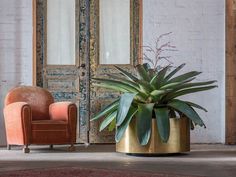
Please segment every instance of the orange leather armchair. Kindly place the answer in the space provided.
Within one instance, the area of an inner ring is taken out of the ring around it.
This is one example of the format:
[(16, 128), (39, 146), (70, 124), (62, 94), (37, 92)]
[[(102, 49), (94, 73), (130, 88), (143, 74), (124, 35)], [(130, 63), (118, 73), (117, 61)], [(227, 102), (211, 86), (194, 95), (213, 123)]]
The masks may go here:
[(76, 140), (77, 107), (74, 103), (68, 102), (60, 102), (54, 103), (54, 99), (50, 92), (44, 89), (39, 87), (27, 86), (21, 86), (10, 90), (5, 99), (4, 113), (7, 141), (9, 151), (12, 145), (24, 145), (23, 151), (28, 154), (30, 150), (28, 146), (31, 144), (44, 145), (50, 145), (51, 147), (55, 144), (70, 144), (70, 150), (74, 150), (74, 144)]

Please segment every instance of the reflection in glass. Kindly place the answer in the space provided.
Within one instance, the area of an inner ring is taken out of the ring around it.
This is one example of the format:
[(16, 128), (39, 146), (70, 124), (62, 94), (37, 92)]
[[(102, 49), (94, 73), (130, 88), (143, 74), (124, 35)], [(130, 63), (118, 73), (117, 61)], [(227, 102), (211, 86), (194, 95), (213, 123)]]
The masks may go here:
[(75, 65), (75, 0), (47, 0), (47, 64), (50, 65)]
[(100, 0), (99, 3), (99, 49), (99, 56), (100, 64), (130, 64), (130, 0)]

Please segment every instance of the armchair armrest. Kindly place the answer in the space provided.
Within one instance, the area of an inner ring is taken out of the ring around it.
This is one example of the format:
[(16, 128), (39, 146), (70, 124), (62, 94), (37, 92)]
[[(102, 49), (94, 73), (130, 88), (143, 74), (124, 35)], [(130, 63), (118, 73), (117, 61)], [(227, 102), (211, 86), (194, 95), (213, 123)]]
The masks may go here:
[(51, 104), (49, 107), (49, 114), (51, 119), (54, 120), (60, 120), (67, 121), (68, 123), (68, 130), (69, 130), (72, 137), (71, 138), (71, 139), (74, 143), (76, 140), (76, 133), (77, 115), (77, 108), (76, 104), (75, 104), (71, 102), (58, 102)]
[(7, 138), (8, 145), (9, 144), (12, 142), (17, 143), (21, 145), (29, 144), (30, 143), (31, 133), (31, 109), (29, 105), (25, 102), (14, 102), (4, 107), (4, 115)]
[(77, 109), (75, 104), (71, 102), (55, 102), (57, 103), (52, 103), (49, 107), (49, 113), (50, 117), (52, 120), (56, 120), (69, 121), (69, 119), (73, 118), (77, 115), (73, 115), (75, 111), (77, 113)]

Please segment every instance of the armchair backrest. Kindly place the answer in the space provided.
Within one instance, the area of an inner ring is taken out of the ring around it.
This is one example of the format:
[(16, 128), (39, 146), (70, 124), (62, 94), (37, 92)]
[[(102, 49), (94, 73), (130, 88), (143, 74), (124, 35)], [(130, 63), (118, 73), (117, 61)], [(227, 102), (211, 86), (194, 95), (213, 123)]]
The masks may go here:
[(39, 87), (31, 86), (20, 86), (15, 88), (14, 88), (9, 91), (5, 98), (5, 106), (7, 106), (9, 104), (16, 102), (25, 102), (29, 104), (31, 108), (32, 112), (32, 120), (42, 120), (49, 119), (49, 105), (53, 103), (54, 101), (54, 99), (50, 92), (45, 89)]

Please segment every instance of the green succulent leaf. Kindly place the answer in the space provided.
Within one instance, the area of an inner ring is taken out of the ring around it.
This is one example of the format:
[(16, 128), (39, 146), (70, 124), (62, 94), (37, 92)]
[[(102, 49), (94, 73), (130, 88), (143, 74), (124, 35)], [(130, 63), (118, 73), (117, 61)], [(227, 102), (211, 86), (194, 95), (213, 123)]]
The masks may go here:
[(116, 127), (116, 121), (117, 120), (113, 119), (108, 128), (109, 131), (113, 131)]
[(161, 90), (164, 89), (173, 89), (171, 90), (175, 91), (187, 88), (200, 86), (214, 84), (212, 83), (218, 82), (214, 80), (214, 81), (201, 82), (187, 83), (190, 82), (196, 78), (191, 78), (189, 79), (188, 79), (182, 82), (177, 82), (169, 83), (165, 85), (160, 88)]
[(108, 86), (109, 88), (111, 85), (116, 87), (119, 88), (124, 89), (130, 92), (137, 93), (139, 92), (138, 88), (135, 88), (134, 86), (127, 84), (129, 83), (125, 83), (122, 81), (118, 81), (110, 79), (108, 79), (94, 78), (92, 79), (98, 82)]
[(195, 103), (193, 103), (188, 101), (184, 101), (185, 103), (192, 107), (194, 107), (198, 109), (200, 109), (206, 112), (208, 112), (207, 109), (206, 109), (203, 107)]
[(98, 119), (101, 118), (101, 117), (106, 115), (118, 109), (119, 101), (120, 100), (117, 100), (113, 102), (107, 106), (94, 116), (90, 121), (93, 121)]
[(165, 67), (161, 70), (150, 80), (150, 84), (155, 88), (158, 89), (160, 88), (163, 83), (164, 85), (164, 78), (167, 72), (170, 68), (172, 66), (167, 66)]
[(157, 86), (157, 88), (160, 88), (164, 83), (165, 85), (165, 77), (167, 72), (171, 67), (172, 66), (168, 66), (164, 67), (161, 71), (158, 72), (159, 77), (158, 75)]
[(166, 91), (164, 90), (155, 90), (151, 92), (150, 95), (154, 96), (158, 96), (164, 93), (166, 93)]
[[(199, 86), (210, 85), (217, 82), (216, 80), (212, 80), (214, 81), (200, 82), (188, 83), (184, 84), (185, 88), (190, 87), (195, 87)], [(216, 84), (215, 86), (217, 87)]]
[(181, 85), (175, 87), (175, 89), (174, 87), (175, 91), (179, 90), (193, 87), (197, 87), (206, 85), (210, 85), (218, 81), (212, 80), (214, 81), (200, 82), (186, 83), (186, 81), (182, 82), (182, 84), (179, 84)]
[[(212, 84), (216, 82), (216, 81), (199, 82), (191, 83), (186, 83), (191, 81), (195, 78), (191, 78), (179, 83), (179, 85), (175, 83), (166, 84), (168, 85), (162, 87), (161, 89), (165, 88), (171, 89), (171, 90), (163, 99), (165, 102), (176, 97), (177, 97), (178, 94), (183, 94), (181, 95), (189, 94), (195, 92), (194, 90), (193, 92), (190, 90), (186, 92), (183, 90), (187, 90), (192, 88), (191, 87), (198, 92), (198, 88), (202, 88), (204, 87), (198, 87), (200, 86), (209, 85), (214, 87), (218, 87), (215, 85), (210, 85)], [(211, 89), (211, 88), (212, 87), (208, 88)], [(202, 89), (200, 89), (201, 92)]]
[(173, 82), (175, 83), (170, 83), (165, 85), (160, 88), (160, 90), (168, 89), (172, 89), (175, 88), (175, 87), (180, 85), (182, 83), (180, 82)]
[(150, 86), (148, 82), (144, 80), (140, 80), (136, 77), (134, 76), (130, 73), (117, 66), (114, 67), (118, 70), (125, 76), (130, 80), (133, 82), (131, 83), (136, 83), (138, 84), (138, 88), (136, 84), (135, 87), (140, 92), (143, 94), (141, 95), (143, 98), (147, 96), (147, 93), (151, 91), (152, 89), (151, 84)]
[(182, 64), (175, 69), (166, 76), (165, 79), (167, 81), (171, 78), (180, 70), (187, 64), (184, 63)]
[(144, 68), (147, 72), (151, 69), (151, 66), (147, 63), (143, 63), (145, 64), (142, 64)]
[(162, 108), (160, 108), (154, 109), (156, 117), (156, 121), (158, 129), (158, 131), (162, 141), (166, 143), (168, 141), (170, 133), (170, 129), (169, 114), (169, 109), (166, 107)]
[(140, 79), (141, 80), (148, 81), (149, 83), (150, 79), (150, 78), (148, 74), (148, 70), (147, 72), (145, 68), (143, 65), (140, 64), (135, 67), (135, 68)]
[(132, 86), (136, 88), (139, 88), (139, 84), (138, 83), (131, 80), (125, 78), (121, 75), (117, 76), (112, 74), (107, 74), (109, 77), (115, 79), (119, 81), (123, 81), (122, 82)]
[(139, 79), (138, 78), (134, 76), (130, 73), (121, 68), (117, 66), (113, 66), (118, 70), (125, 76), (129, 79), (135, 82)]
[(183, 101), (178, 100), (174, 100), (169, 103), (168, 102), (168, 106), (169, 106), (182, 113), (186, 116), (196, 124), (201, 126), (205, 126), (205, 125), (201, 118), (200, 117), (193, 108)]
[(168, 90), (155, 90), (150, 93), (150, 94), (153, 99), (154, 102), (158, 101), (159, 99), (160, 101), (161, 96), (162, 96), (168, 92)]
[(117, 111), (113, 111), (115, 112), (110, 113), (103, 121), (100, 125), (100, 127), (99, 131), (101, 131), (105, 129), (114, 119), (115, 121), (115, 119), (117, 115)]
[(119, 126), (122, 124), (127, 115), (136, 94), (130, 93), (124, 93), (123, 95), (122, 93), (119, 104), (117, 117), (116, 120), (116, 125)]
[(110, 77), (115, 79), (119, 81), (129, 85), (133, 87), (138, 90), (140, 95), (144, 98), (147, 96), (148, 96), (148, 92), (152, 90), (152, 89), (151, 85), (147, 82), (142, 80), (138, 80), (135, 82), (131, 80), (129, 80), (123, 77), (116, 76), (109, 74), (107, 75), (110, 76)]
[(173, 78), (166, 83), (180, 82), (181, 82), (194, 77), (200, 74), (201, 74), (201, 72), (193, 71), (191, 72), (189, 72), (178, 76), (174, 78)]
[(137, 113), (138, 109), (138, 108), (131, 106), (127, 115), (123, 123), (119, 126), (117, 126), (115, 137), (116, 142), (119, 142), (123, 136), (130, 122), (136, 113)]
[(168, 97), (164, 98), (167, 100), (171, 100), (175, 98), (180, 96), (189, 94), (193, 93), (198, 92), (209, 90), (218, 87), (215, 85), (211, 86), (209, 86), (201, 87), (191, 88), (185, 89), (175, 92), (173, 92), (166, 96)]
[(138, 138), (139, 141), (141, 145), (147, 145), (147, 144), (149, 141), (151, 133), (151, 129), (152, 113), (154, 105), (154, 103), (149, 103), (151, 104), (139, 104), (138, 107), (138, 111), (136, 115), (137, 119), (136, 126), (138, 127), (136, 127)]
[(154, 88), (158, 88), (156, 87), (157, 83), (157, 80), (159, 75), (157, 74), (155, 74), (155, 77), (154, 75), (150, 81), (150, 83)]
[(142, 90), (143, 90), (144, 93), (148, 94), (156, 88), (152, 87), (152, 85), (148, 84), (150, 83), (143, 80), (138, 80), (137, 82)]

